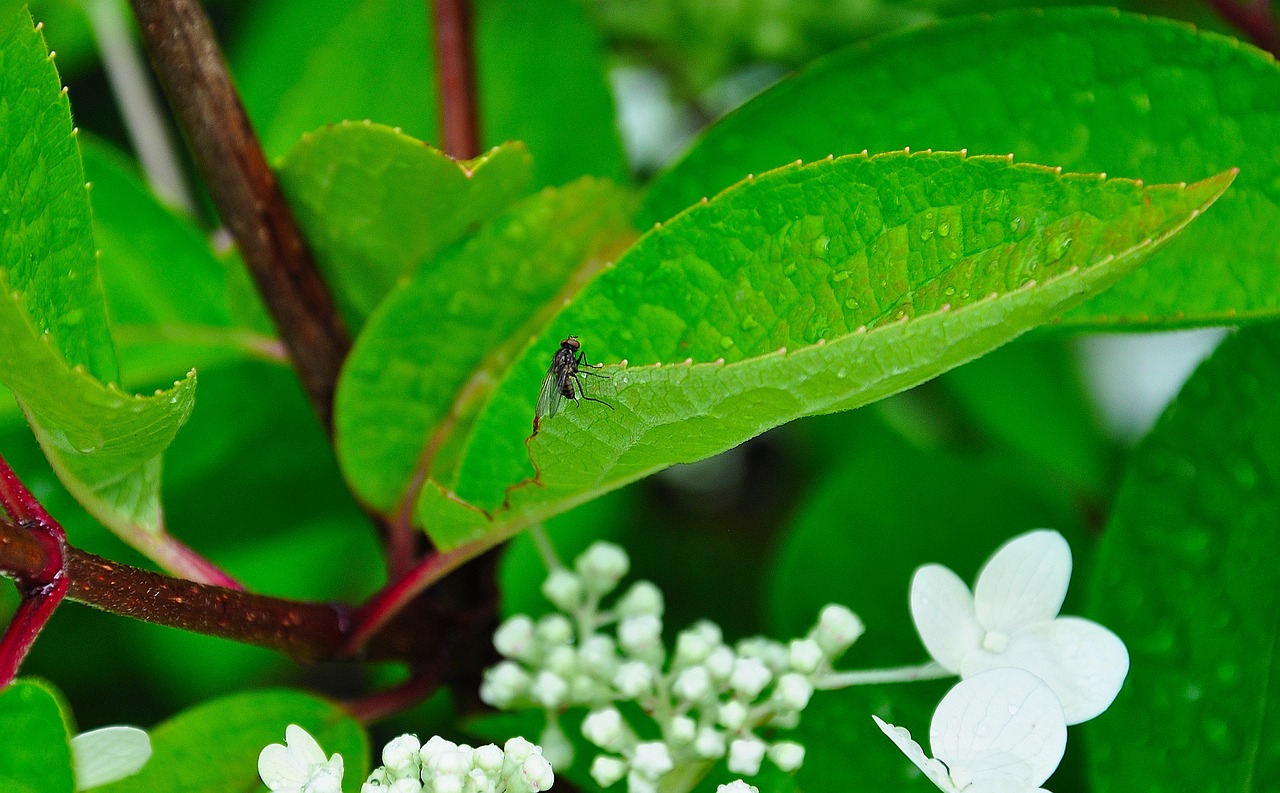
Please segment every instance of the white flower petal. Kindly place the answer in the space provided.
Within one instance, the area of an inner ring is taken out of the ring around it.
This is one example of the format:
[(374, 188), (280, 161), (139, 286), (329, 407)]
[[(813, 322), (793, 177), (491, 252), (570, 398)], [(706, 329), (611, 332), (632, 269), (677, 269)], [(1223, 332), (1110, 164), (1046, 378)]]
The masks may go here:
[(1089, 620), (1076, 617), (1063, 617), (1030, 627), (1013, 634), (1006, 650), (1001, 654), (974, 653), (967, 657), (960, 673), (966, 678), (996, 667), (1014, 667), (1027, 670), (1043, 680), (1055, 693), (1062, 705), (1067, 724), (1077, 724), (1095, 717), (1106, 709), (1117, 695), (1128, 671), (1129, 659), (1124, 643), (1107, 628)]
[(912, 739), (910, 733), (904, 728), (894, 726), (883, 721), (873, 714), (873, 719), (880, 728), (899, 748), (913, 764), (920, 768), (935, 785), (946, 793), (956, 793), (957, 789), (951, 780), (944, 765), (939, 760), (928, 758), (920, 745)]
[(958, 684), (945, 696), (935, 712), (930, 729), (930, 742), (936, 757), (948, 766), (953, 780), (962, 788), (970, 782), (1001, 783), (1009, 785), (1005, 790), (1034, 789), (1043, 783), (1060, 764), (1066, 744), (1066, 725), (1061, 705), (1050, 687), (1030, 673), (1019, 669), (1003, 668), (981, 673)]
[(963, 659), (972, 651), (978, 648), (984, 631), (978, 621), (974, 607), (974, 600), (966, 584), (950, 569), (936, 564), (929, 564), (918, 568), (912, 578), (910, 594), (910, 607), (914, 623), (924, 645), (931, 657), (949, 671), (959, 673)]
[(1050, 530), (1038, 530), (1021, 535), (1004, 544), (987, 563), (979, 574), (974, 590), (974, 600), (978, 621), (989, 631), (1009, 633), (1028, 625), (1052, 619), (1058, 614), (1066, 594), (1072, 567), (1070, 548), (1060, 533)]
[(82, 790), (103, 785), (133, 775), (139, 771), (151, 756), (152, 749), (148, 734), (143, 730), (134, 727), (117, 725), (81, 733), (71, 739), (71, 748), (75, 772), (76, 790)]
[(302, 761), (294, 752), (280, 744), (271, 744), (264, 748), (260, 754), (258, 762), (259, 776), (271, 791), (300, 791), (310, 778), (310, 764)]
[(286, 745), (291, 752), (298, 756), (300, 760), (308, 764), (323, 765), (327, 762), (327, 758), (316, 740), (304, 728), (291, 723), (286, 729)]

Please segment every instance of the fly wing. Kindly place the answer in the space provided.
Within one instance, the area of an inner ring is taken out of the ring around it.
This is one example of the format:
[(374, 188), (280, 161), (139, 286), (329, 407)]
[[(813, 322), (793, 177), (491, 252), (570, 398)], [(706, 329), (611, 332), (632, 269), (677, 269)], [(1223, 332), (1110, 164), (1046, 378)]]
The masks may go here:
[(560, 381), (557, 371), (557, 367), (553, 364), (542, 382), (535, 410), (535, 418), (539, 420), (544, 417), (554, 416), (559, 410), (563, 400)]

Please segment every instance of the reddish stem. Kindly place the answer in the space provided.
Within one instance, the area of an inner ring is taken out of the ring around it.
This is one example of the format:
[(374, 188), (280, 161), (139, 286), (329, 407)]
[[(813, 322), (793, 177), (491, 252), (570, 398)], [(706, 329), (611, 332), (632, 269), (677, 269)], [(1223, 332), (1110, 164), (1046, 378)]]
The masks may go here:
[(355, 624), (346, 649), (347, 654), (355, 654), (375, 634), (390, 622), (408, 604), (433, 584), (493, 544), (485, 541), (476, 541), (443, 553), (437, 551), (430, 554), (405, 574), (389, 583), (360, 607), (355, 616)]
[(476, 158), (480, 152), (480, 138), (472, 38), (472, 20), (469, 0), (431, 0), (434, 10), (441, 121), (444, 151), (453, 158), (462, 160)]
[(421, 674), (416, 674), (404, 683), (359, 699), (343, 702), (344, 709), (360, 722), (366, 724), (374, 723), (407, 709), (429, 697), (440, 684), (444, 668), (441, 664), (437, 664)]
[(69, 584), (65, 569), (65, 531), (44, 509), (18, 478), (6, 461), (0, 456), (0, 506), (24, 528), (39, 550), (39, 562), (16, 578), (22, 598), (14, 617), (0, 639), (0, 687), (7, 686), (17, 674), (20, 666), (39, 634), (66, 594)]

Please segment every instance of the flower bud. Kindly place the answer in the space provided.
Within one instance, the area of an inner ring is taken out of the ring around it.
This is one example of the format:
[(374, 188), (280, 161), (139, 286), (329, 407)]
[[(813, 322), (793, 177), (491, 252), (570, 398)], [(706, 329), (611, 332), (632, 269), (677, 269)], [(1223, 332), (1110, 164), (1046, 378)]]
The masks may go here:
[(405, 734), (394, 739), (385, 746), (382, 752), (382, 761), (390, 777), (394, 778), (417, 777), (420, 771), (421, 759), (420, 753), (421, 743), (415, 735)]
[(561, 644), (550, 650), (543, 662), (543, 668), (565, 678), (572, 676), (578, 669), (578, 652), (574, 647), (567, 644)]
[(733, 651), (727, 647), (721, 646), (714, 649), (703, 664), (716, 684), (723, 684), (727, 682), (733, 670), (737, 658)]
[(610, 787), (622, 778), (628, 772), (628, 767), (625, 761), (619, 758), (599, 754), (593, 761), (590, 771), (591, 778), (602, 788)]
[(529, 660), (536, 656), (536, 651), (533, 622), (527, 615), (518, 615), (505, 620), (495, 632), (493, 639), (494, 646), (500, 654), (506, 657), (522, 660)]
[(391, 782), (386, 770), (384, 767), (379, 767), (373, 770), (361, 788), (361, 793), (386, 793), (386, 789), (390, 786)]
[(629, 559), (625, 551), (620, 547), (611, 543), (597, 541), (575, 560), (575, 567), (585, 588), (590, 592), (600, 595), (610, 592), (629, 571)]
[(676, 716), (671, 719), (668, 728), (668, 739), (673, 744), (688, 744), (693, 742), (697, 734), (697, 724), (693, 719), (686, 716)]
[(505, 743), (503, 749), (505, 758), (504, 767), (516, 768), (532, 755), (539, 753), (538, 747), (522, 737), (518, 736), (510, 739)]
[(662, 617), (664, 613), (664, 597), (660, 589), (650, 581), (642, 580), (633, 584), (617, 603), (615, 609), (620, 617), (648, 616)]
[(730, 745), (727, 766), (731, 773), (753, 776), (759, 772), (766, 749), (765, 743), (759, 739), (754, 737), (735, 739)]
[(573, 625), (569, 618), (562, 614), (551, 614), (540, 618), (535, 629), (537, 638), (548, 648), (552, 648), (562, 645), (566, 645), (572, 642), (574, 635)]
[(601, 635), (595, 635), (588, 638), (579, 649), (578, 657), (581, 668), (585, 671), (601, 677), (606, 677), (617, 668), (619, 660), (617, 654), (615, 643), (609, 636)]
[(734, 691), (747, 700), (754, 700), (767, 685), (771, 682), (772, 674), (762, 661), (757, 658), (748, 657), (738, 659), (734, 666), (729, 682)]
[(792, 670), (808, 675), (816, 672), (825, 658), (822, 648), (813, 639), (797, 639), (790, 643), (788, 654), (788, 663)]
[(636, 617), (630, 617), (623, 620), (618, 627), (619, 642), (625, 652), (634, 656), (645, 656), (652, 655), (655, 648), (661, 652), (661, 637), (662, 623), (658, 618), (651, 615), (643, 615)]
[(631, 767), (634, 772), (656, 779), (671, 770), (674, 766), (668, 747), (661, 741), (651, 741), (636, 744), (631, 761)]
[(797, 711), (803, 710), (807, 706), (814, 691), (814, 687), (806, 677), (798, 673), (793, 672), (785, 674), (780, 678), (774, 693), (774, 698), (784, 710)]
[(741, 780), (736, 780), (727, 784), (718, 786), (717, 793), (760, 793), (759, 789)]
[[(446, 775), (431, 777), (432, 793), (463, 793), (464, 781), (461, 777)], [(392, 788), (391, 793), (418, 793), (424, 788), (414, 780), (399, 780)], [(400, 785), (411, 781), (416, 787), (405, 786), (402, 792)]]
[(493, 744), (478, 747), (473, 754), (473, 767), (488, 774), (496, 774), (501, 771), (505, 757), (503, 750)]
[(786, 773), (797, 771), (803, 763), (805, 755), (805, 748), (800, 744), (788, 741), (779, 741), (770, 746), (767, 753), (770, 760), (781, 770)]
[(624, 664), (619, 668), (612, 681), (614, 686), (624, 699), (635, 699), (650, 692), (654, 678), (654, 669), (649, 665), (640, 661), (631, 661)]
[(736, 649), (738, 657), (745, 657), (757, 659), (772, 671), (780, 671), (786, 667), (788, 662), (788, 648), (779, 642), (763, 637), (753, 637), (739, 642)]
[(703, 727), (698, 733), (693, 750), (701, 757), (708, 759), (717, 759), (725, 755), (726, 749), (726, 739), (724, 734), (711, 727)]
[(482, 701), (500, 709), (509, 707), (515, 700), (527, 693), (532, 680), (529, 674), (518, 664), (512, 661), (504, 661), (484, 671), (480, 693)]
[(706, 668), (702, 666), (693, 666), (681, 672), (673, 684), (672, 691), (679, 699), (688, 702), (701, 702), (709, 698), (712, 693), (711, 677)]
[(861, 636), (865, 629), (861, 620), (847, 607), (837, 604), (830, 604), (822, 609), (817, 625), (811, 633), (811, 637), (817, 642), (829, 659), (833, 660), (842, 654)]
[(702, 663), (719, 645), (719, 639), (713, 639), (708, 635), (709, 631), (699, 630), (697, 625), (681, 632), (676, 638), (675, 663), (681, 666), (690, 666)]
[(620, 751), (624, 740), (625, 728), (620, 712), (616, 708), (608, 707), (589, 713), (582, 723), (582, 732), (585, 738), (603, 749), (614, 751)]
[(566, 703), (569, 689), (568, 683), (561, 677), (552, 672), (544, 670), (536, 675), (530, 687), (530, 695), (537, 702), (547, 708), (556, 708)]
[(745, 725), (748, 715), (748, 711), (745, 705), (737, 700), (732, 700), (719, 707), (718, 720), (720, 724), (730, 731), (738, 731)]
[(526, 784), (528, 790), (532, 793), (549, 789), (554, 784), (554, 776), (551, 764), (544, 757), (535, 754), (529, 757), (522, 763), (520, 776)]
[(627, 776), (627, 793), (658, 793), (658, 784), (657, 780), (639, 772), (632, 770)]
[(542, 584), (541, 591), (548, 601), (563, 611), (572, 613), (582, 606), (584, 599), (584, 587), (580, 578), (574, 573), (565, 569), (556, 569), (550, 573)]
[(430, 763), (434, 756), (444, 753), (457, 751), (458, 745), (439, 736), (433, 736), (421, 747), (420, 754), (422, 759), (422, 763), (426, 765)]
[[(387, 793), (421, 793), (422, 785), (418, 779), (411, 776), (408, 778), (395, 780), (387, 789)], [(448, 793), (448, 789), (436, 784), (435, 788), (440, 793)], [(311, 793), (312, 785), (307, 785), (307, 793)], [(456, 793), (461, 793), (461, 788), (456, 791)]]

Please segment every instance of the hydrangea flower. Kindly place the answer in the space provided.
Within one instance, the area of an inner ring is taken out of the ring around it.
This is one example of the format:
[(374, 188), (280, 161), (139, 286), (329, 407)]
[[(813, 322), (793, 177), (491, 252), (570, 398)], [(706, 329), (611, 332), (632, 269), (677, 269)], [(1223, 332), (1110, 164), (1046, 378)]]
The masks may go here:
[(1020, 535), (1003, 545), (981, 570), (972, 593), (960, 578), (948, 568), (933, 563), (919, 568), (912, 579), (910, 601), (912, 617), (925, 647), (937, 663), (965, 679), (995, 668), (1016, 667), (1028, 671), (1045, 682), (1060, 699), (1068, 725), (1086, 721), (1104, 711), (1116, 696), (1127, 673), (1129, 660), (1125, 645), (1113, 632), (1087, 619), (1057, 616), (1065, 597), (1072, 566), (1070, 547), (1057, 531), (1041, 530)]
[(121, 725), (115, 725), (81, 733), (73, 737), (70, 743), (77, 791), (101, 786), (138, 773), (151, 756), (152, 749), (148, 734), (139, 728)]
[(260, 777), (270, 790), (286, 793), (340, 793), (343, 774), (343, 763), (341, 755), (335, 754), (326, 760), (324, 752), (314, 738), (300, 726), (291, 724), (286, 729), (285, 745), (272, 744), (264, 748), (259, 756), (258, 767)]
[(1026, 671), (1013, 668), (1001, 668), (980, 673), (957, 684), (942, 700), (932, 718), (929, 741), (935, 756), (930, 759), (908, 731), (873, 717), (878, 726), (943, 793), (1048, 793), (1040, 787), (1060, 764), (1066, 745), (1066, 721), (1058, 698), (1045, 682)]

